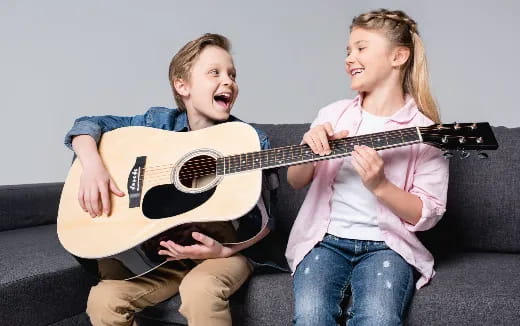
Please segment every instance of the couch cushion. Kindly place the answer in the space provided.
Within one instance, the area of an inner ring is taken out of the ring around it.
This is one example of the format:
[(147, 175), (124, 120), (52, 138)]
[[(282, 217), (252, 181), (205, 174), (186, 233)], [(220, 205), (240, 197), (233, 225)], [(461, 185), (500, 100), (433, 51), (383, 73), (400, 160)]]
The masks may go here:
[(42, 183), (40, 184), (14, 185), (0, 186), (0, 231), (39, 225), (56, 223), (59, 198), (63, 187), (63, 183)]
[(407, 321), (407, 325), (518, 325), (520, 318), (520, 283), (518, 279), (520, 264), (520, 254), (470, 253), (458, 253), (437, 261), (436, 269), (437, 275), (429, 285), (417, 291), (413, 299)]
[(89, 289), (96, 281), (83, 270), (76, 260), (65, 251), (59, 243), (56, 234), (56, 224), (0, 232), (0, 305), (3, 311), (11, 311), (8, 315), (2, 316), (1, 323), (7, 325), (46, 325), (77, 314), (85, 310), (87, 297)]
[(429, 248), (437, 254), (445, 254), (452, 251), (454, 246), (467, 250), (473, 250), (520, 253), (520, 196), (520, 174), (518, 170), (520, 162), (520, 152), (517, 148), (520, 144), (520, 128), (497, 127), (493, 129), (499, 145), (498, 150), (488, 152), (489, 158), (484, 160), (476, 158), (475, 154), (469, 158), (462, 160), (455, 157), (450, 160), (450, 180), (448, 190), (448, 199), (447, 210), (443, 218), (436, 228), (420, 236)]
[[(470, 253), (458, 253), (440, 260), (436, 267), (437, 275), (429, 285), (416, 292), (405, 325), (515, 325), (520, 319), (520, 283), (517, 276), (520, 265), (520, 254)], [(251, 326), (292, 325), (291, 321), (293, 313), (293, 296), (291, 278), (289, 274), (277, 273), (255, 275), (232, 297), (231, 306), (234, 324)], [(169, 300), (155, 307), (146, 309), (139, 315), (146, 321), (153, 320), (160, 325), (170, 322), (185, 324), (184, 318), (177, 312), (180, 303), (178, 295), (173, 300)]]

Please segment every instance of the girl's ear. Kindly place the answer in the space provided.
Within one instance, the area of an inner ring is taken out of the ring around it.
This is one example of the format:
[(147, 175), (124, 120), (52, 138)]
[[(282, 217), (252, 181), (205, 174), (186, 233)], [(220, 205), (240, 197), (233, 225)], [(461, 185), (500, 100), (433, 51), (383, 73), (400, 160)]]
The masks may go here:
[(410, 57), (410, 51), (407, 47), (401, 46), (399, 46), (394, 49), (392, 64), (393, 67), (399, 68), (405, 64)]
[(175, 78), (173, 84), (177, 92), (182, 96), (187, 96), (189, 95), (189, 91), (190, 89), (188, 84), (185, 80), (180, 78)]

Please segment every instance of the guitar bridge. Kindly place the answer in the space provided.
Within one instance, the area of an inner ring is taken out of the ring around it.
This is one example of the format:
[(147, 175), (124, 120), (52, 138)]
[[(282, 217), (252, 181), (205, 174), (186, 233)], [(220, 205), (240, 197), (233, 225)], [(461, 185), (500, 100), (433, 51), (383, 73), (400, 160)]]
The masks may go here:
[(134, 208), (140, 206), (140, 202), (142, 191), (142, 186), (144, 179), (144, 169), (146, 161), (146, 156), (141, 156), (136, 158), (136, 161), (128, 176), (127, 189), (129, 196), (129, 208)]

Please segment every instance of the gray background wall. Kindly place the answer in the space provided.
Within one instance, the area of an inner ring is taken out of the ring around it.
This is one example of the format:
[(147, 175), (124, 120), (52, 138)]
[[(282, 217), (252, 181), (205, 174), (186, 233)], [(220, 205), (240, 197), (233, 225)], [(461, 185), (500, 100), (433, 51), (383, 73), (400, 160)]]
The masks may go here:
[(364, 11), (381, 7), (404, 10), (416, 19), (427, 47), (433, 90), (440, 105), (443, 121), (488, 121), (495, 125), (520, 126), (517, 102), (517, 79), (520, 71), (518, 62), (520, 21), (514, 14), (520, 12), (520, 5), (514, 1), (333, 1), (274, 1), (134, 1), (0, 0), (0, 139), (1, 145), (0, 184), (64, 181), (72, 155), (62, 144), (64, 135), (78, 116), (103, 114), (130, 115), (143, 113), (149, 106), (174, 106), (166, 73), (171, 57), (184, 43), (206, 32), (222, 33), (231, 39), (240, 88), (240, 94), (233, 113), (247, 121), (266, 123), (298, 123), (311, 121), (319, 108), (335, 100), (353, 96), (343, 65), (348, 26), (354, 16)]

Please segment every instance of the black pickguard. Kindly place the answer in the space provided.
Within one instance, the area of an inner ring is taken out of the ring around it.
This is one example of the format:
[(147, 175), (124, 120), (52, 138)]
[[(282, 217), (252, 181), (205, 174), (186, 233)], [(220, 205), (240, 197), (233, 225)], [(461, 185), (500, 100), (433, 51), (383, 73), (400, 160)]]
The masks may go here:
[(169, 217), (181, 214), (196, 208), (209, 200), (217, 188), (214, 187), (204, 192), (193, 194), (180, 191), (172, 184), (167, 184), (154, 187), (147, 191), (143, 199), (142, 206), (143, 215), (151, 219), (157, 219)]

